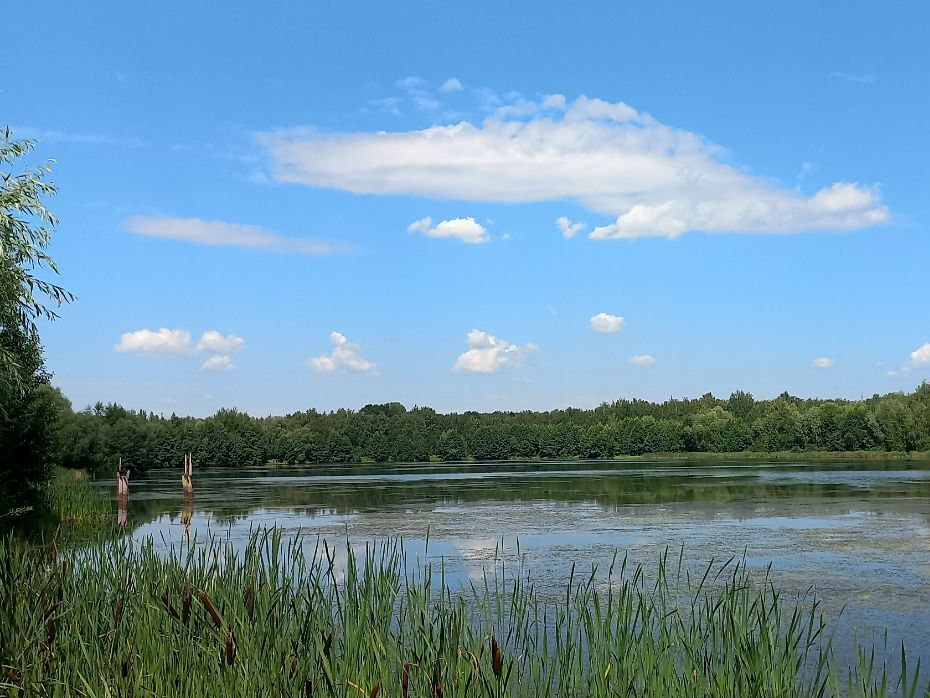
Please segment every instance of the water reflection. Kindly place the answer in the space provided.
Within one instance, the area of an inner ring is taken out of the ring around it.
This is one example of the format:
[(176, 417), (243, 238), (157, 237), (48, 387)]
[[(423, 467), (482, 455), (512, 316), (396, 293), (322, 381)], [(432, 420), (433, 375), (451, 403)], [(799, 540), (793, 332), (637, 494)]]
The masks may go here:
[(735, 464), (687, 466), (670, 463), (613, 464), (580, 463), (399, 466), (348, 466), (198, 471), (196, 502), (191, 479), (179, 492), (175, 473), (155, 473), (134, 482), (128, 514), (134, 538), (150, 536), (169, 544), (221, 534), (240, 546), (255, 526), (279, 526), (289, 537), (303, 532), (310, 546), (319, 536), (356, 546), (391, 536), (403, 536), (410, 551), (445, 565), (447, 577), (467, 585), (499, 560), (501, 546), (512, 554), (519, 539), (521, 564), (535, 576), (538, 589), (558, 594), (574, 563), (580, 569), (607, 564), (618, 549), (650, 567), (664, 548), (686, 546), (688, 570), (701, 570), (711, 558), (747, 555), (748, 563), (760, 572), (771, 564), (774, 578), (789, 592), (802, 593), (812, 586), (839, 622), (836, 628), (845, 643), (875, 627), (892, 627), (892, 640), (906, 639), (913, 652), (930, 663), (930, 466), (890, 463), (810, 465)]

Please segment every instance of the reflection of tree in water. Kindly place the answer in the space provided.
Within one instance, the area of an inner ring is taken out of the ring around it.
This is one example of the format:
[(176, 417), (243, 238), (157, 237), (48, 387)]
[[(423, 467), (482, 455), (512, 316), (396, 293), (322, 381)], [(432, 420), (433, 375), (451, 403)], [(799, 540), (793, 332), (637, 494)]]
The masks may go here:
[[(708, 504), (702, 516), (730, 515), (738, 518), (756, 515), (756, 507), (769, 501), (790, 507), (792, 503), (804, 504), (856, 502), (856, 510), (862, 511), (863, 501), (877, 503), (893, 501), (903, 514), (907, 502), (930, 499), (930, 479), (912, 479), (905, 482), (891, 478), (856, 484), (837, 481), (808, 481), (787, 477), (777, 481), (779, 470), (769, 476), (713, 474), (706, 469), (700, 474), (587, 473), (576, 475), (514, 475), (466, 478), (393, 480), (331, 480), (270, 482), (223, 477), (222, 482), (212, 483), (208, 475), (202, 481), (197, 509), (212, 516), (217, 522), (232, 523), (245, 519), (258, 510), (290, 509), (312, 515), (343, 515), (363, 511), (412, 508), (482, 502), (523, 502), (542, 501), (595, 503), (608, 509), (641, 505)], [(179, 508), (177, 495), (166, 493), (164, 498), (154, 497), (133, 501), (130, 514), (133, 525), (139, 525), (165, 514), (175, 515)], [(180, 510), (182, 523), (189, 524), (194, 506), (193, 497), (184, 497)], [(914, 512), (930, 518), (925, 507), (914, 507)]]

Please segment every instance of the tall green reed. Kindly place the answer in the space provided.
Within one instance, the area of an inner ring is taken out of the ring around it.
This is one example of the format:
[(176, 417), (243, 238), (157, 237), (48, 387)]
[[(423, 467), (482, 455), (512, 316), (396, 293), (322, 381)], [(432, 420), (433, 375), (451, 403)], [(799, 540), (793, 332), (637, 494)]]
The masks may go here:
[(818, 603), (809, 599), (789, 601), (766, 578), (755, 581), (738, 559), (708, 566), (701, 579), (693, 579), (666, 553), (651, 572), (618, 557), (605, 572), (573, 573), (560, 600), (539, 594), (527, 574), (500, 569), (460, 590), (447, 581), (443, 567), (410, 562), (398, 540), (353, 550), (264, 529), (253, 532), (243, 551), (220, 539), (192, 545), (167, 556), (158, 554), (151, 541), (140, 544), (127, 539), (95, 543), (65, 558), (52, 549), (27, 545), (11, 537), (0, 540), (0, 688), (11, 696), (256, 696), (399, 697), (610, 696), (781, 697), (918, 695), (919, 669), (909, 669), (902, 650), (902, 680), (893, 681), (887, 668), (863, 652), (860, 664), (847, 670), (836, 667)]

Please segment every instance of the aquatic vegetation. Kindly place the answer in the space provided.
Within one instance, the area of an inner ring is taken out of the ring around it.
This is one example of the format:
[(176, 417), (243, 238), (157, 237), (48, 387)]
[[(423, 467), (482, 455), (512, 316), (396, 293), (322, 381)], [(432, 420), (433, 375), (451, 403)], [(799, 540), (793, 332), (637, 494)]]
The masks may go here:
[(411, 563), (398, 540), (356, 551), (284, 536), (279, 530), (256, 530), (243, 551), (222, 540), (188, 546), (160, 557), (151, 545), (124, 539), (96, 543), (66, 556), (9, 537), (0, 541), (0, 685), (9, 695), (300, 696), (356, 697), (553, 696), (883, 696), (895, 689), (909, 698), (917, 696), (916, 671), (903, 667), (906, 682), (892, 680), (888, 671), (867, 654), (848, 674), (836, 668), (817, 601), (784, 599), (767, 579), (753, 579), (739, 561), (709, 565), (702, 579), (693, 579), (665, 555), (651, 573), (618, 560), (608, 569), (570, 578), (560, 599), (543, 596), (520, 569), (508, 577), (502, 568), (462, 590), (454, 590), (439, 567)]
[(49, 509), (58, 522), (74, 527), (89, 525), (99, 525), (108, 521), (112, 515), (112, 505), (105, 495), (87, 481), (84, 471), (71, 471), (58, 468), (48, 490)]

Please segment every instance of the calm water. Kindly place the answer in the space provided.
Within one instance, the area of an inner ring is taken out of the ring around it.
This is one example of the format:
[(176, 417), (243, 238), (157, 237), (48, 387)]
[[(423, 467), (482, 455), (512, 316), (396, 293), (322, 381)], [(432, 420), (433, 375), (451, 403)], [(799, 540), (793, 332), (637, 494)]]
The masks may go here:
[[(442, 562), (452, 580), (478, 579), (503, 559), (515, 562), (518, 538), (521, 562), (544, 592), (558, 593), (574, 564), (588, 572), (592, 564), (608, 565), (616, 550), (651, 567), (666, 547), (685, 548), (685, 566), (696, 571), (710, 561), (745, 555), (761, 575), (769, 563), (779, 586), (792, 594), (811, 589), (825, 602), (840, 653), (849, 653), (852, 639), (883, 642), (879, 629), (888, 628), (888, 645), (896, 648), (904, 638), (910, 652), (930, 664), (930, 465), (897, 463), (811, 464), (724, 464), (688, 466), (677, 463), (572, 463), (353, 466), (195, 471), (194, 499), (185, 505), (178, 471), (154, 473), (131, 482), (128, 529), (137, 540), (152, 535), (161, 546), (179, 543), (188, 535), (202, 541), (209, 533), (227, 536), (240, 545), (255, 525), (277, 525), (289, 535), (303, 533), (312, 547), (320, 534), (331, 541), (357, 545), (391, 536), (404, 536), (411, 554)], [(423, 542), (428, 529), (430, 538), (428, 551)]]

